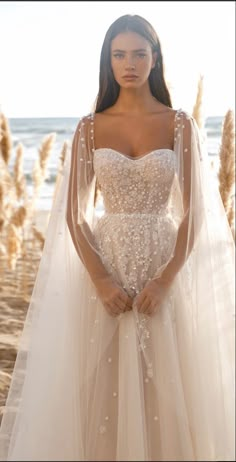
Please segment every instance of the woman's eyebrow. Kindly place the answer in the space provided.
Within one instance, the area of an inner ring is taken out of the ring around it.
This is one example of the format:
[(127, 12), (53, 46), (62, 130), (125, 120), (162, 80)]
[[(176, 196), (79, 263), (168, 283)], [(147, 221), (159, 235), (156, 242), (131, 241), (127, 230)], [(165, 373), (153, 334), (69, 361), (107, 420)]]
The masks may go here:
[[(130, 51), (137, 52), (145, 52), (148, 50), (141, 48), (140, 49), (132, 50)], [(116, 50), (112, 50), (112, 52), (119, 52), (126, 53), (126, 51), (124, 50), (118, 49), (114, 49)]]

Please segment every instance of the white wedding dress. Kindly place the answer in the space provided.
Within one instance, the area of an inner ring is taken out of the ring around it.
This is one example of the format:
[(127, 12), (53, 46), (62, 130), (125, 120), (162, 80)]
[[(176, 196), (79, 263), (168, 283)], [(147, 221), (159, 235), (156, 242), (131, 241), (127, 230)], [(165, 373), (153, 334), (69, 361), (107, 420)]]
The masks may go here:
[[(233, 242), (223, 210), (223, 206), (217, 197), (212, 228), (207, 220), (207, 229), (201, 230), (198, 243), (176, 277), (163, 304), (153, 316), (139, 314), (134, 303), (133, 310), (114, 318), (109, 316), (98, 297), (94, 286), (73, 245), (65, 219), (66, 202), (70, 162), (68, 158), (50, 222), (44, 251), (15, 368), (15, 373), (0, 432), (0, 448), (1, 460), (49, 460), (197, 461), (234, 460), (234, 420), (233, 321)], [(110, 148), (93, 149), (93, 170), (102, 192), (104, 210), (92, 228), (95, 244), (105, 268), (134, 300), (148, 281), (157, 276), (174, 254), (178, 230), (183, 213), (179, 180), (179, 150), (157, 149), (135, 159)], [(220, 241), (214, 240), (216, 222), (220, 237)]]

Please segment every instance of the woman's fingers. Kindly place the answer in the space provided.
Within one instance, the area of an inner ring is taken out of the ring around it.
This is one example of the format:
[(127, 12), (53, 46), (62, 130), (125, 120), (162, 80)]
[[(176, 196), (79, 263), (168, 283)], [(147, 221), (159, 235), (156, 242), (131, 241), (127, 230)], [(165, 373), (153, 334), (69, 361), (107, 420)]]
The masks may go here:
[(146, 296), (145, 296), (142, 302), (138, 311), (142, 313), (147, 314), (150, 309), (150, 301), (148, 297)]
[(156, 301), (156, 304), (152, 303), (150, 304), (147, 312), (146, 313), (146, 314), (151, 315), (155, 314), (158, 308), (158, 305)]
[(119, 297), (120, 300), (123, 305), (123, 307), (124, 311), (128, 311), (132, 309), (133, 304), (133, 300), (125, 293), (122, 291), (121, 290)]
[(146, 293), (144, 289), (143, 291), (139, 296), (136, 301), (137, 311), (142, 313), (146, 313), (150, 309), (151, 301), (149, 294)]
[(128, 297), (124, 300), (125, 311), (129, 311), (132, 310), (133, 306), (133, 300)]
[(113, 301), (109, 303), (109, 309), (112, 313), (114, 316), (118, 316), (119, 314), (123, 313), (132, 309), (132, 305), (130, 303), (129, 304), (125, 298), (117, 297), (116, 299), (112, 300)]
[(123, 313), (125, 311), (126, 307), (125, 303), (119, 298), (115, 300), (114, 303), (114, 307), (118, 312), (118, 314)]

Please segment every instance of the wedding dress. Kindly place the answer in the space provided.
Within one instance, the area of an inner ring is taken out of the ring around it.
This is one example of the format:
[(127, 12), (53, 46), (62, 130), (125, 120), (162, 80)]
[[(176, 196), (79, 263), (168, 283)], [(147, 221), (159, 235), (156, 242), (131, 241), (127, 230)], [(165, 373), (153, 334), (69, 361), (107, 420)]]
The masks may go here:
[[(211, 182), (207, 159), (195, 121), (180, 109), (175, 116), (175, 149), (157, 149), (135, 158), (110, 148), (94, 148), (94, 114), (82, 120), (75, 134), (72, 149), (72, 158), (68, 155), (49, 223), (46, 241), (21, 341), (0, 431), (0, 460), (52, 460), (194, 461), (235, 460), (234, 446), (234, 242), (218, 191)], [(135, 298), (150, 280), (159, 277), (172, 259), (179, 258), (179, 249), (184, 249), (184, 262), (162, 304), (153, 316), (138, 313)], [(116, 317), (108, 315), (97, 293), (90, 274), (102, 267), (134, 300), (133, 309)], [(178, 240), (179, 227), (187, 215), (187, 226), (184, 239)], [(96, 186), (101, 190), (101, 207), (93, 205)], [(66, 219), (67, 207), (74, 224), (74, 234), (69, 231)], [(76, 192), (76, 201), (68, 192), (69, 183)], [(189, 120), (191, 138), (184, 134)]]

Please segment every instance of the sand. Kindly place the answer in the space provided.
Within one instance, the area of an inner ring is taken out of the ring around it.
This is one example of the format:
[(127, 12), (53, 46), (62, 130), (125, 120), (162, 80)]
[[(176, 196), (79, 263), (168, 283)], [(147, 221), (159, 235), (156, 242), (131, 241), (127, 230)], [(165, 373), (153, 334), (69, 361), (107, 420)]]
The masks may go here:
[[(2, 414), (2, 410), (7, 396), (17, 352), (18, 343), (23, 327), (33, 288), (42, 252), (39, 242), (33, 241), (26, 243), (27, 248), (26, 259), (18, 258), (15, 270), (9, 270), (6, 258), (0, 257), (0, 419)], [(38, 211), (36, 217), (36, 223), (37, 229), (45, 235), (49, 216), (49, 212), (45, 211)]]

